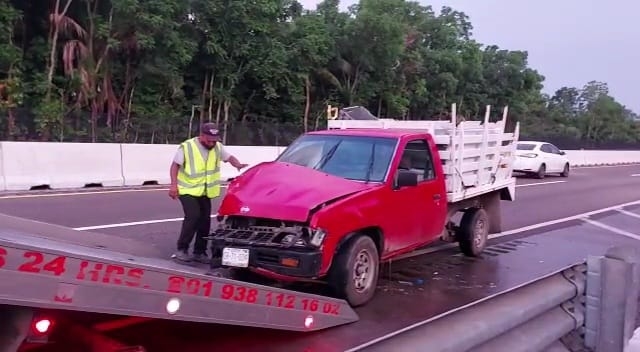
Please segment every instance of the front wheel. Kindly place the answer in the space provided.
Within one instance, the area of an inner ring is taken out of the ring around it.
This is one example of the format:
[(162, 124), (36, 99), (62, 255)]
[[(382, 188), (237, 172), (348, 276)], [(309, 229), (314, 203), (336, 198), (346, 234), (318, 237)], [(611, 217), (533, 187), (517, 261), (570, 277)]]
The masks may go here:
[(566, 163), (564, 167), (563, 172), (561, 174), (562, 177), (569, 177), (570, 167), (569, 163)]
[(459, 246), (463, 254), (467, 256), (474, 257), (479, 256), (483, 251), (487, 244), (489, 227), (489, 219), (485, 210), (480, 208), (472, 208), (465, 211), (462, 217), (459, 229), (458, 228), (457, 238), (459, 242)]
[(370, 237), (363, 235), (359, 235), (352, 239), (340, 249), (334, 261), (329, 277), (329, 284), (334, 291), (342, 298), (346, 299), (351, 306), (356, 307), (364, 304), (373, 298), (377, 286), (379, 271), (379, 256), (377, 248), (374, 242)]
[(545, 177), (546, 173), (546, 166), (545, 164), (541, 164), (535, 176), (536, 176), (537, 179), (542, 179)]

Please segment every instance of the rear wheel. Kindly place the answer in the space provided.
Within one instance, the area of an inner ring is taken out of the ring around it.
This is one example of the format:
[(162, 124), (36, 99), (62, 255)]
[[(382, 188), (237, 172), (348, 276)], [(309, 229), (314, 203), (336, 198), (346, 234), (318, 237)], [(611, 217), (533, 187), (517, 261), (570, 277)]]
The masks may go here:
[(379, 256), (377, 248), (373, 240), (369, 237), (365, 235), (358, 235), (347, 242), (339, 251), (334, 260), (329, 277), (329, 284), (334, 291), (342, 298), (346, 299), (349, 304), (354, 307), (362, 305), (366, 303), (373, 298), (377, 286), (379, 271)]
[(461, 251), (464, 255), (472, 257), (479, 256), (483, 251), (487, 244), (489, 228), (489, 219), (485, 210), (480, 208), (472, 208), (465, 211), (458, 230), (457, 237)]

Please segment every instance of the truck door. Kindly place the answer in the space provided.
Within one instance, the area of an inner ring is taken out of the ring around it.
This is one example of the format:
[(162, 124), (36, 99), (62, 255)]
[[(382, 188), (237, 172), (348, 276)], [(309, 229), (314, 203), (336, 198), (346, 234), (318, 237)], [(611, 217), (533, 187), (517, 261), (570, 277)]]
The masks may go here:
[(418, 185), (414, 187), (407, 187), (394, 191), (403, 201), (396, 202), (406, 215), (405, 219), (412, 224), (412, 230), (407, 238), (411, 242), (406, 245), (412, 247), (418, 246), (431, 241), (440, 235), (446, 220), (447, 202), (446, 193), (442, 178), (439, 178), (434, 165), (429, 143), (423, 139), (414, 139), (408, 141), (403, 150), (398, 168), (412, 171), (418, 174)]

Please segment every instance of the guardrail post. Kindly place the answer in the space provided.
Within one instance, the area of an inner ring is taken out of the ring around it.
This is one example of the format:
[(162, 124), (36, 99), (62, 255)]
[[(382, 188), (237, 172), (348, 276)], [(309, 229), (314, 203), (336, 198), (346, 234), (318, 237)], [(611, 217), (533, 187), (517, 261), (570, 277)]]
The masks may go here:
[(33, 316), (33, 312), (30, 308), (26, 308), (6, 305), (0, 305), (0, 352), (16, 352), (27, 336)]
[(613, 247), (602, 257), (588, 257), (587, 292), (587, 311), (585, 325), (585, 346), (592, 349), (596, 352), (622, 352), (633, 334), (637, 309), (637, 303), (640, 290), (640, 252), (634, 248), (628, 247)]

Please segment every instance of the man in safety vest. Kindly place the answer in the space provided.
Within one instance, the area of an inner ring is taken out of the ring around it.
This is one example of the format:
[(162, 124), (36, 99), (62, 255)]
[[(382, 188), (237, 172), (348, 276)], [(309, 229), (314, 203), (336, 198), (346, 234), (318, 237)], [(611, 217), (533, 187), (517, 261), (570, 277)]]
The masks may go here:
[[(248, 165), (240, 163), (237, 158), (227, 152), (219, 141), (219, 132), (216, 125), (212, 123), (203, 123), (200, 129), (200, 134), (196, 137), (184, 141), (178, 148), (170, 168), (171, 183), (169, 194), (171, 198), (180, 200), (184, 213), (184, 218), (179, 238), (177, 242), (177, 253), (172, 257), (183, 262), (196, 261), (209, 264), (211, 260), (206, 253), (207, 240), (203, 237), (209, 236), (211, 220), (211, 199), (219, 197), (220, 193), (220, 161), (228, 162), (240, 171)], [(188, 255), (188, 250), (195, 233), (196, 236), (192, 256)]]

